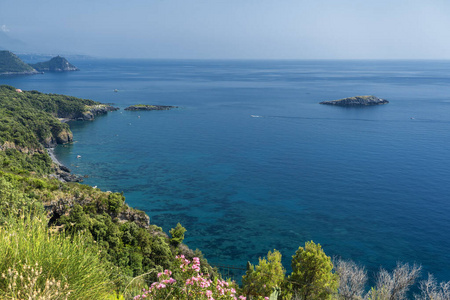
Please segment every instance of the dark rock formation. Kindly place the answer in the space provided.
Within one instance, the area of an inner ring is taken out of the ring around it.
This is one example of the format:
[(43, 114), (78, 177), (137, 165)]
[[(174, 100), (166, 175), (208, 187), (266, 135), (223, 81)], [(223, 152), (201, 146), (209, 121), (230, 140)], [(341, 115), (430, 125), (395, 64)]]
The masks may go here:
[(63, 130), (61, 131), (55, 135), (56, 134), (52, 134), (43, 140), (42, 143), (45, 148), (52, 148), (56, 146), (58, 144), (64, 144), (69, 143), (73, 141), (73, 135), (71, 131), (69, 130)]
[(155, 105), (147, 105), (139, 104), (137, 105), (133, 105), (126, 108), (125, 109), (125, 110), (134, 111), (142, 111), (159, 110), (169, 110), (175, 108), (177, 108), (177, 106), (173, 106)]
[(42, 62), (30, 65), (40, 72), (47, 72), (45, 71), (56, 72), (78, 71), (79, 69), (73, 65), (68, 62), (64, 57), (58, 56), (57, 56), (46, 62)]
[(343, 106), (369, 106), (385, 104), (389, 103), (389, 101), (373, 96), (354, 96), (356, 97), (351, 97), (337, 100), (320, 102), (320, 104), (330, 105)]
[(78, 175), (72, 174), (68, 168), (62, 165), (59, 165), (55, 167), (55, 173), (54, 173), (57, 179), (63, 182), (81, 182), (83, 181), (83, 177)]

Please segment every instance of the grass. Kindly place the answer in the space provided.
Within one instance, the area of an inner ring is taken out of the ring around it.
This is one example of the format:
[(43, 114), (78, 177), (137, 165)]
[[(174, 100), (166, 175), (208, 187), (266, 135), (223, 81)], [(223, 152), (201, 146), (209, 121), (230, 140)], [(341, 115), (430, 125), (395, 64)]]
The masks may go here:
[(48, 229), (46, 216), (27, 214), (17, 218), (12, 218), (0, 227), (0, 299), (7, 299), (58, 299), (107, 299), (113, 292), (114, 287), (109, 275), (114, 271), (108, 265), (100, 260), (97, 247), (85, 236), (81, 234), (71, 237)]

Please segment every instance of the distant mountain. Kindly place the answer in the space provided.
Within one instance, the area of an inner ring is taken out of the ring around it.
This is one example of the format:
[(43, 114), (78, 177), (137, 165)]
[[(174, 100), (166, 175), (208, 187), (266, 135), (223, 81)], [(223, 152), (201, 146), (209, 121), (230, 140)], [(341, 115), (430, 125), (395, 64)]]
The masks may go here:
[(54, 72), (55, 72), (78, 71), (79, 69), (73, 65), (68, 62), (64, 57), (58, 56), (49, 60), (49, 61), (32, 64), (30, 65), (33, 67), (37, 70), (43, 72), (47, 71)]
[(28, 50), (28, 48), (27, 44), (20, 40), (11, 37), (6, 33), (0, 30), (0, 50), (6, 50), (21, 51)]
[(25, 63), (19, 58), (16, 55), (9, 51), (0, 51), (0, 75), (5, 74), (34, 74), (38, 73), (34, 68), (29, 65)]

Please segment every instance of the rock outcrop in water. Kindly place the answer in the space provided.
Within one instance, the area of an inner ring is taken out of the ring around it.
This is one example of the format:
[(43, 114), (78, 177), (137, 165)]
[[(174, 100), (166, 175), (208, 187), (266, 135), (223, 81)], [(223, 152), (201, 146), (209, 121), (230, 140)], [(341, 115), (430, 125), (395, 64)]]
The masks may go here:
[(337, 100), (327, 101), (320, 102), (320, 104), (330, 105), (343, 106), (369, 106), (380, 105), (389, 103), (390, 102), (384, 99), (381, 99), (375, 96), (354, 96), (356, 97), (351, 97)]
[(58, 56), (57, 56), (46, 62), (42, 62), (30, 65), (40, 72), (50, 71), (48, 72), (61, 72), (74, 71), (78, 71), (79, 69), (73, 65), (68, 62), (64, 57)]
[(138, 111), (136, 110), (142, 111), (142, 110), (146, 111), (155, 110), (169, 110), (175, 108), (177, 108), (177, 106), (173, 106), (157, 105), (149, 105), (139, 104), (137, 105), (133, 105), (126, 108), (125, 109), (125, 110), (134, 111)]

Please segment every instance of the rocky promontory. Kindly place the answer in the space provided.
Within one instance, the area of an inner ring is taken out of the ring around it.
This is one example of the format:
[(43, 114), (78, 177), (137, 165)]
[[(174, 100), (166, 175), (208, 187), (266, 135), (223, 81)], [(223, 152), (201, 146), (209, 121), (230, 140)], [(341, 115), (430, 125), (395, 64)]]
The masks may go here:
[(149, 105), (139, 104), (137, 105), (133, 105), (126, 108), (125, 109), (125, 110), (134, 111), (142, 111), (161, 110), (169, 110), (175, 108), (177, 108), (177, 106), (173, 106), (157, 105)]
[(27, 75), (38, 74), (39, 72), (29, 65), (24, 62), (18, 57), (13, 53), (9, 51), (0, 51), (0, 75)]
[(82, 112), (82, 114), (75, 118), (73, 119), (80, 120), (93, 120), (95, 116), (102, 115), (106, 114), (107, 112), (116, 111), (120, 109), (106, 104), (98, 104), (96, 105), (88, 106), (86, 111)]
[(330, 105), (341, 106), (369, 106), (380, 105), (390, 103), (387, 100), (378, 98), (378, 97), (370, 95), (371, 96), (358, 96), (341, 99), (337, 100), (327, 101), (320, 102), (320, 104)]
[(60, 56), (56, 56), (51, 59), (51, 60), (34, 64), (31, 64), (32, 67), (41, 72), (49, 71), (50, 72), (62, 72), (75, 71), (79, 71), (79, 69), (73, 65), (68, 62), (65, 58)]

